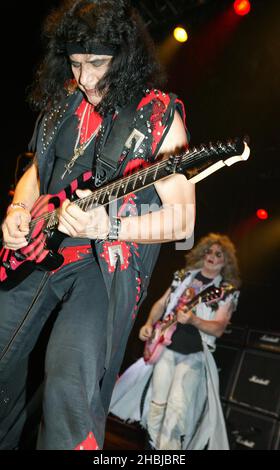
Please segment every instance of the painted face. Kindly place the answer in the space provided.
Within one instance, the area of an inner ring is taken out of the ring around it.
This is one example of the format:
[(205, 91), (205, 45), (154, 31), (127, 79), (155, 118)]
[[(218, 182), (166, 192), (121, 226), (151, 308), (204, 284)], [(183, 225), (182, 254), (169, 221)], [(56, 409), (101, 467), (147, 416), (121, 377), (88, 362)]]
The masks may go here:
[(204, 267), (208, 270), (216, 274), (216, 275), (220, 273), (220, 272), (224, 266), (225, 262), (225, 259), (224, 254), (220, 245), (218, 244), (214, 244), (208, 248), (205, 252), (204, 261)]
[(103, 55), (87, 54), (74, 54), (69, 57), (72, 70), (74, 76), (80, 89), (86, 96), (88, 100), (91, 104), (95, 106), (99, 104), (103, 97), (98, 93), (96, 89), (97, 83), (101, 80), (108, 70), (109, 66), (112, 56)]

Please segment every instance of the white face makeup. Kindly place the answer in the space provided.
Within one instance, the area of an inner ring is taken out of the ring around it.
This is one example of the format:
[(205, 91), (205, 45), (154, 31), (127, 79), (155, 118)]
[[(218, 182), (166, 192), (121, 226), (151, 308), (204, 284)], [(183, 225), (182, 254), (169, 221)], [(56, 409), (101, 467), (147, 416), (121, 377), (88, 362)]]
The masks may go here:
[(69, 57), (73, 74), (81, 91), (85, 94), (88, 100), (92, 105), (97, 106), (100, 102), (102, 100), (102, 96), (98, 93), (96, 89), (97, 83), (101, 80), (108, 70), (109, 66), (112, 56), (105, 55), (85, 54), (73, 54)]
[(204, 262), (203, 269), (208, 272), (212, 274), (215, 276), (219, 274), (224, 266), (225, 262), (225, 259), (224, 254), (220, 245), (218, 244), (214, 244), (206, 250), (204, 258)]

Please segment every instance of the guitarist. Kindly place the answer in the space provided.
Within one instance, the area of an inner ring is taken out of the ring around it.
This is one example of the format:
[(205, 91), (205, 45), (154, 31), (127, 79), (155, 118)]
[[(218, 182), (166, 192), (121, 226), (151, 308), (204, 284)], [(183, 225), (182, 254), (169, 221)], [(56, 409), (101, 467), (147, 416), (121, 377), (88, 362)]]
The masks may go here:
[[(0, 290), (0, 374), (1, 378), (0, 449), (16, 448), (25, 422), (25, 390), (28, 358), (44, 325), (55, 308), (58, 312), (47, 347), (45, 377), (43, 389), (43, 413), (37, 447), (43, 450), (99, 449), (103, 444), (105, 421), (113, 387), (124, 353), (127, 340), (140, 304), (145, 296), (150, 277), (157, 259), (161, 242), (183, 239), (192, 235), (194, 223), (194, 186), (182, 175), (173, 175), (136, 194), (131, 194), (119, 203), (117, 217), (110, 218), (103, 206), (85, 212), (68, 200), (78, 187), (76, 196), (82, 199), (90, 194), (86, 182), (94, 180), (95, 186), (101, 186), (115, 176), (128, 175), (155, 160), (159, 154), (166, 156), (187, 146), (187, 134), (184, 122), (184, 106), (176, 97), (157, 90), (161, 72), (153, 53), (153, 46), (137, 13), (126, 0), (65, 0), (58, 9), (49, 15), (44, 29), (47, 47), (46, 54), (38, 71), (30, 97), (32, 103), (40, 113), (29, 150), (36, 152), (35, 160), (19, 181), (2, 227), (5, 248), (17, 250), (29, 244), (30, 212), (39, 195), (59, 193), (61, 201), (58, 230), (67, 236), (59, 249), (65, 260), (62, 266), (49, 272), (42, 271), (39, 266), (20, 283), (7, 292)], [(83, 186), (78, 185), (76, 179), (82, 174)]]
[[(176, 272), (172, 283), (165, 293), (153, 306), (146, 323), (140, 330), (139, 336), (142, 341), (146, 341), (152, 336), (153, 326), (158, 320), (177, 310), (177, 327), (171, 338), (171, 344), (165, 347), (160, 357), (152, 369), (152, 376), (145, 403), (141, 423), (147, 429), (152, 447), (159, 450), (204, 449), (209, 439), (209, 449), (227, 449), (228, 445), (222, 412), (219, 401), (217, 372), (212, 356), (209, 352), (215, 350), (215, 339), (222, 335), (237, 305), (239, 291), (236, 290), (225, 298), (209, 305), (201, 303), (191, 312), (183, 305), (192, 291), (196, 294), (211, 284), (217, 287), (224, 281), (238, 288), (239, 282), (238, 268), (234, 245), (226, 235), (211, 233), (201, 239), (186, 257), (186, 269)], [(121, 392), (122, 382), (126, 382), (132, 396), (141, 396), (140, 387), (148, 381), (143, 379), (143, 383), (133, 379), (133, 368), (138, 369), (136, 374), (140, 377), (140, 363), (135, 363), (118, 381), (114, 391), (111, 406), (111, 412), (124, 419), (134, 419), (126, 414), (121, 404), (128, 403), (129, 398), (123, 391), (118, 400), (118, 387)], [(130, 404), (130, 409), (139, 409), (136, 402)], [(130, 388), (129, 375), (134, 382), (134, 387)], [(151, 366), (144, 365), (142, 369), (150, 370)], [(200, 421), (201, 427), (197, 426)]]

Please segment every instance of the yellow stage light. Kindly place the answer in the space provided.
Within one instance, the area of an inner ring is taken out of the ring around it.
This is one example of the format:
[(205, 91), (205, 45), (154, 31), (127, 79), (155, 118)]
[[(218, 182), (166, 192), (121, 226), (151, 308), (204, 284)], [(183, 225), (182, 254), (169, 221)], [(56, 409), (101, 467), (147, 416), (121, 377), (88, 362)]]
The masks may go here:
[(182, 43), (187, 41), (188, 37), (187, 31), (182, 27), (176, 27), (173, 33), (174, 37), (177, 41)]

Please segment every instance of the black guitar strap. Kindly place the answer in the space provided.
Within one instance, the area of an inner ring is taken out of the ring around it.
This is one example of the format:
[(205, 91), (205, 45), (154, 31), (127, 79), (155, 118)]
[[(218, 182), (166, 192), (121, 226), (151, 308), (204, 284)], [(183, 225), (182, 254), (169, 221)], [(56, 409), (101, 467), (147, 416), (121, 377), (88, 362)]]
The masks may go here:
[[(119, 159), (122, 154), (127, 155), (135, 152), (142, 143), (145, 138), (148, 138), (147, 121), (149, 118), (149, 110), (145, 111), (142, 108), (141, 122), (133, 122), (136, 115), (137, 106), (144, 95), (138, 95), (127, 107), (123, 108), (119, 111), (118, 115), (112, 124), (113, 119), (112, 115), (107, 116), (104, 120), (100, 134), (97, 139), (95, 155), (96, 156), (94, 172), (95, 176), (94, 186), (99, 187), (114, 177), (118, 176), (117, 172), (120, 168), (118, 164)], [(170, 117), (170, 113), (175, 111), (174, 106), (177, 96), (173, 94), (170, 94), (169, 112), (165, 112), (163, 123), (165, 129), (154, 153), (156, 155), (160, 148), (165, 137), (168, 132), (173, 121)]]
[[(95, 186), (99, 186), (102, 185), (108, 181), (116, 171), (118, 166), (118, 161), (126, 144), (126, 146), (131, 150), (137, 143), (137, 133), (133, 132), (133, 123), (136, 112), (137, 106), (141, 98), (142, 97), (138, 95), (129, 105), (121, 109), (118, 114), (112, 125), (111, 126), (112, 116), (105, 118), (104, 130), (101, 130), (101, 134), (97, 143), (95, 169)], [(133, 139), (128, 138), (133, 134)]]

